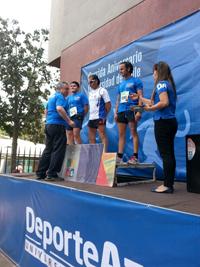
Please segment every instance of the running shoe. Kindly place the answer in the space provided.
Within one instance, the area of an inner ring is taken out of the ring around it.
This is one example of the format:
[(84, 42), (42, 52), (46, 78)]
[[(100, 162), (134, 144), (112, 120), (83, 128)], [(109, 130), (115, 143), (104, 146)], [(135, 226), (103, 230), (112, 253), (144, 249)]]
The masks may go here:
[(128, 159), (128, 164), (135, 164), (139, 163), (138, 158), (134, 156), (131, 156), (129, 160)]
[(121, 158), (117, 156), (116, 163), (116, 165), (127, 165), (127, 162), (123, 161), (123, 158)]

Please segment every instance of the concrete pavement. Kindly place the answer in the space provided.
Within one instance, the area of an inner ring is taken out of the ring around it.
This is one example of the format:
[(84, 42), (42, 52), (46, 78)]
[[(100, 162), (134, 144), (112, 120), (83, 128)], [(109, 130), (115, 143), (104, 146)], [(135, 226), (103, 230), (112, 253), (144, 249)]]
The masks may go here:
[(0, 267), (16, 267), (16, 265), (11, 261), (3, 254), (0, 252)]

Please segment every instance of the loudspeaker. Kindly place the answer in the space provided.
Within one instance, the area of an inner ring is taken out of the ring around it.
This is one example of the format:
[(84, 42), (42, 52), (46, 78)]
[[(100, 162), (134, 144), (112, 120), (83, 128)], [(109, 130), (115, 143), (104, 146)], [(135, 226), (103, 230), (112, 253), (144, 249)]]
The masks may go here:
[(187, 191), (190, 192), (196, 193), (200, 193), (200, 135), (187, 135), (186, 138), (186, 163), (187, 183)]

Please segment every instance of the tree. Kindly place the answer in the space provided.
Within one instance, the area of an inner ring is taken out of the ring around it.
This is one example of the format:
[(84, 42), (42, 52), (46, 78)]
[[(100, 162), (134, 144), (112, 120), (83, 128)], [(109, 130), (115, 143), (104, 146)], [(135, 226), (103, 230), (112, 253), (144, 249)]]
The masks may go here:
[(1, 90), (0, 101), (0, 125), (12, 138), (12, 149), (11, 170), (15, 169), (16, 164), (17, 142), (19, 135), (33, 133), (34, 129), (37, 131), (39, 127), (41, 127), (42, 116), (44, 112), (43, 100), (47, 98), (49, 90), (45, 89), (43, 85), (50, 85), (51, 74), (47, 67), (47, 63), (44, 57), (44, 45), (48, 40), (48, 30), (43, 29), (34, 31), (33, 33), (26, 33), (20, 29), (18, 22), (13, 20), (12, 22), (0, 18), (0, 86)]

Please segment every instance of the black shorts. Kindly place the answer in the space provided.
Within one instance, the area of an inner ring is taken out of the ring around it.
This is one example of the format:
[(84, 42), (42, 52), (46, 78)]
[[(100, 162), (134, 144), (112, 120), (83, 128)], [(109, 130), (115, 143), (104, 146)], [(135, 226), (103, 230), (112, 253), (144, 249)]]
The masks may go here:
[(77, 128), (82, 129), (82, 127), (84, 116), (82, 115), (78, 115), (78, 114), (70, 118), (74, 123), (75, 125), (76, 126), (72, 127), (71, 126), (67, 124), (66, 129), (66, 130), (70, 131), (74, 129), (72, 128)]
[(117, 122), (122, 123), (128, 124), (130, 122), (134, 122), (135, 120), (135, 112), (130, 110), (127, 111), (123, 112), (121, 112), (117, 113)]
[(88, 127), (96, 129), (101, 125), (106, 125), (106, 119), (97, 119), (93, 120), (89, 120), (88, 125)]

